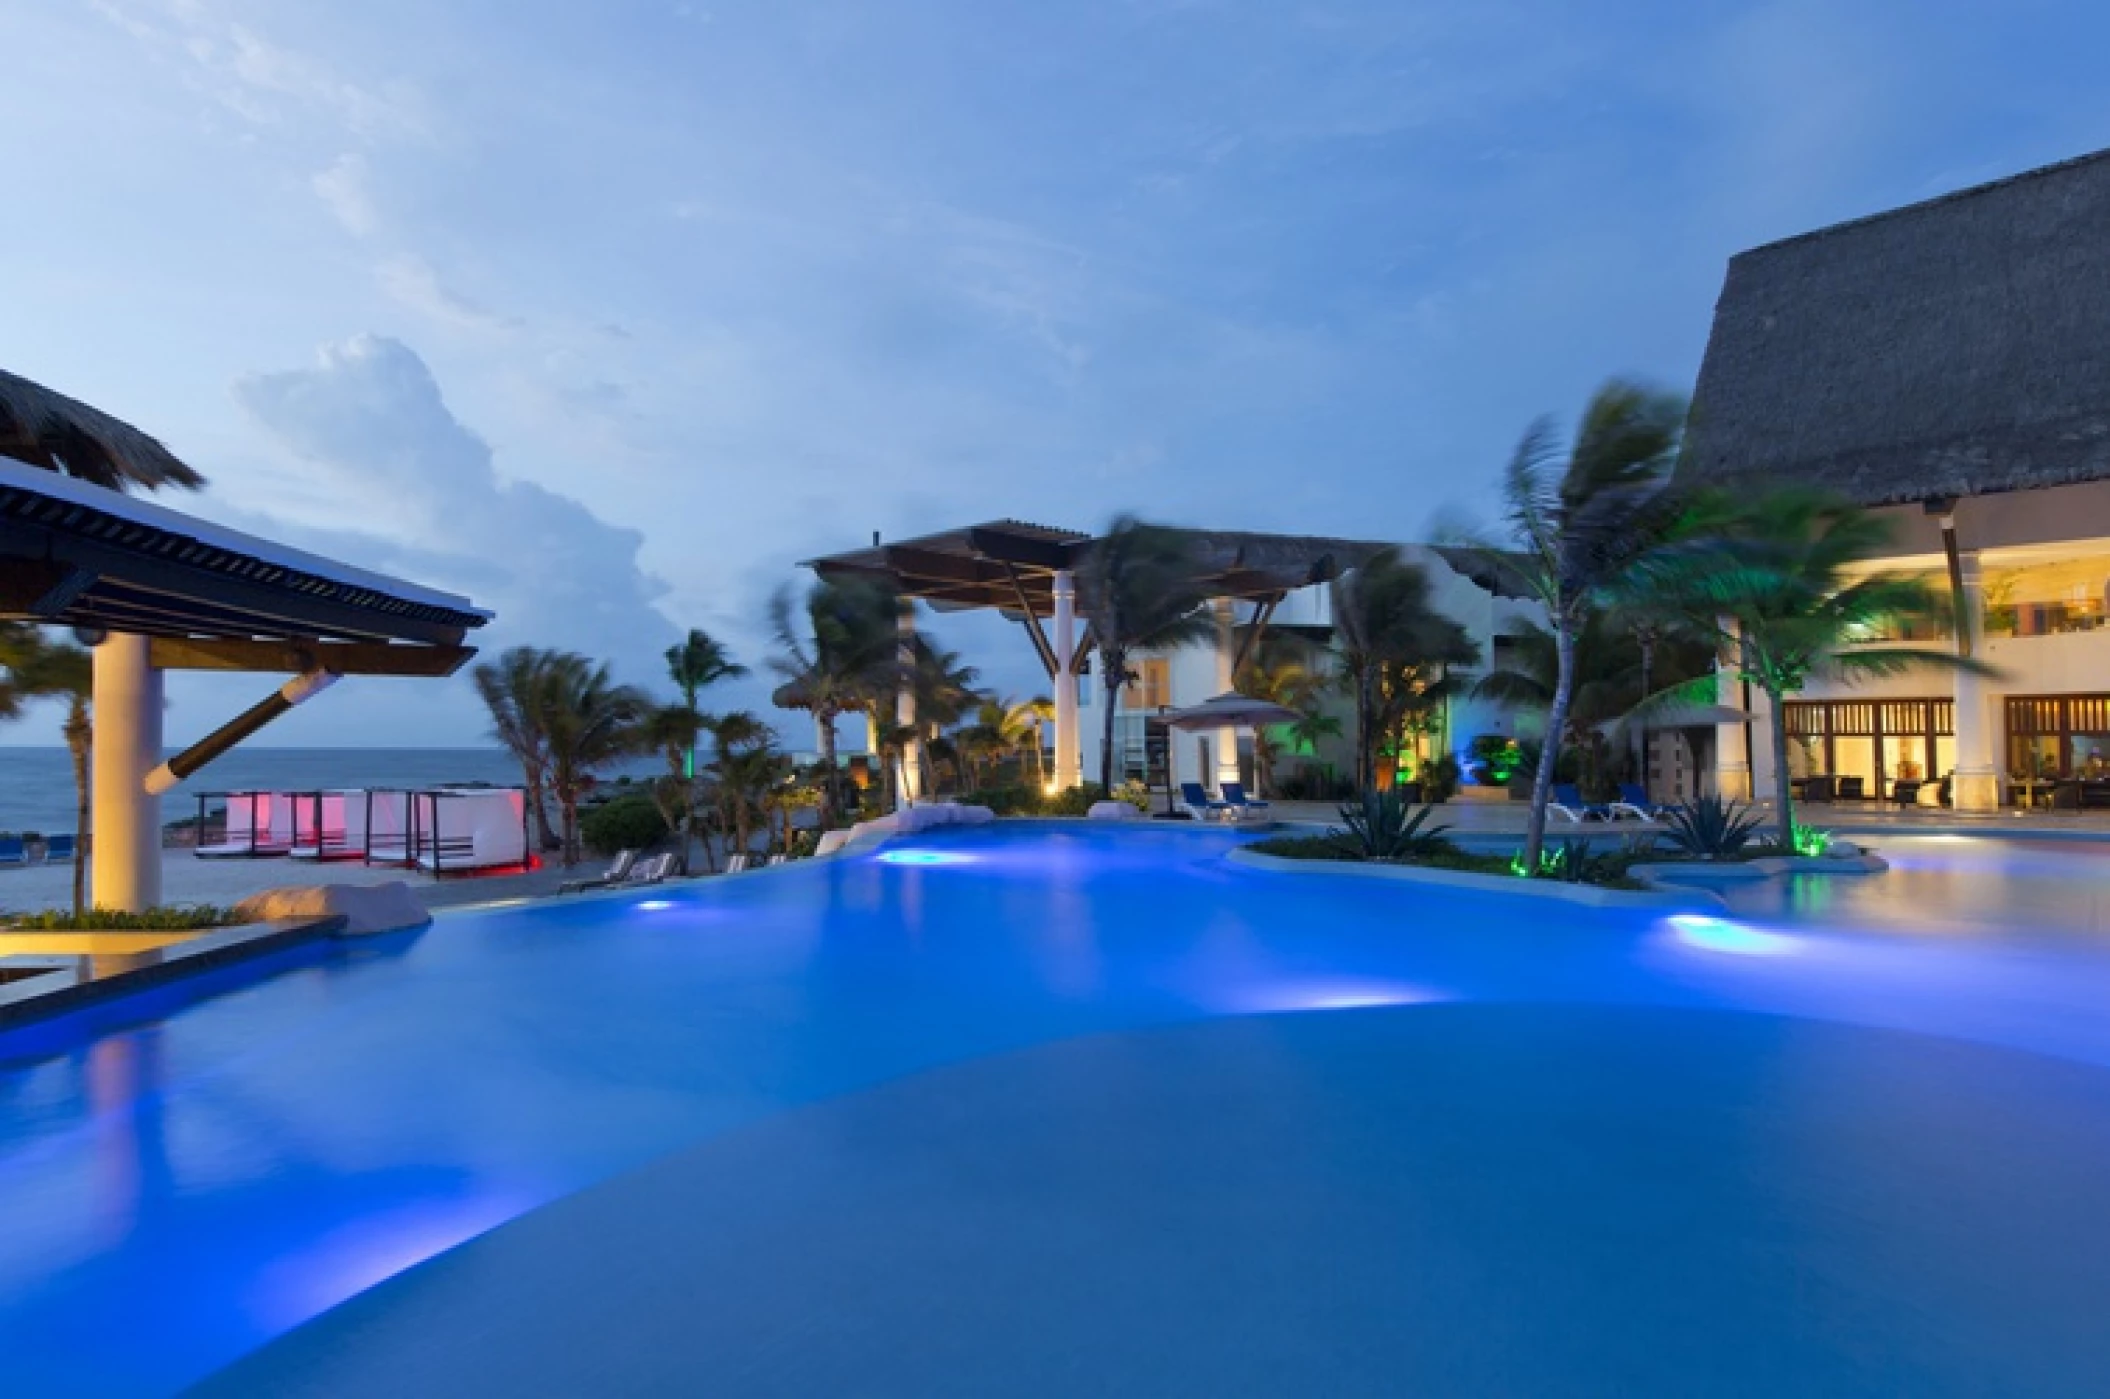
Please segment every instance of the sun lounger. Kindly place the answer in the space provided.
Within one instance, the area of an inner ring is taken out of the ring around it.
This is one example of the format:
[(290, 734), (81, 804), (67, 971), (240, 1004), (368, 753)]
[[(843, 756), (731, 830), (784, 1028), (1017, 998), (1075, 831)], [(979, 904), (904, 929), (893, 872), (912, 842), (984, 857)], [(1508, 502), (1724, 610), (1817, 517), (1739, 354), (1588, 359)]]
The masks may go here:
[(676, 857), (670, 853), (653, 857), (636, 865), (625, 878), (618, 882), (619, 886), (625, 888), (655, 885), (664, 881), (672, 871)]
[(1548, 811), (1574, 823), (1610, 820), (1612, 813), (1605, 805), (1588, 803), (1583, 800), (1578, 785), (1567, 783), (1558, 783), (1553, 785), (1552, 798), (1548, 805)]
[(1220, 821), (1233, 810), (1229, 803), (1211, 799), (1198, 782), (1182, 782), (1180, 786), (1180, 805), (1196, 821)]
[(750, 868), (753, 857), (745, 853), (728, 856), (725, 872), (729, 874), (744, 872)]
[(72, 834), (64, 834), (47, 837), (45, 859), (47, 863), (70, 863), (77, 857), (76, 836)]
[(619, 852), (605, 872), (598, 877), (566, 882), (559, 885), (559, 893), (572, 893), (592, 889), (605, 888), (625, 881), (631, 873), (637, 860), (637, 851), (626, 849)]
[(1665, 808), (1649, 801), (1640, 783), (1621, 783), (1618, 788), (1621, 798), (1609, 805), (1614, 818), (1627, 817), (1639, 820), (1654, 820), (1659, 818)]
[(9, 836), (5, 838), (0, 838), (0, 865), (27, 865), (27, 853), (26, 844), (22, 838)]
[(848, 841), (852, 833), (850, 829), (844, 828), (823, 832), (815, 850), (816, 857), (832, 855), (841, 849)]
[(1269, 810), (1269, 803), (1263, 800), (1249, 798), (1243, 791), (1242, 784), (1234, 782), (1219, 783), (1223, 802), (1234, 808), (1251, 812), (1264, 812)]
[(776, 854), (768, 857), (767, 861), (767, 865), (772, 867), (782, 865), (788, 863), (791, 857), (785, 854)]

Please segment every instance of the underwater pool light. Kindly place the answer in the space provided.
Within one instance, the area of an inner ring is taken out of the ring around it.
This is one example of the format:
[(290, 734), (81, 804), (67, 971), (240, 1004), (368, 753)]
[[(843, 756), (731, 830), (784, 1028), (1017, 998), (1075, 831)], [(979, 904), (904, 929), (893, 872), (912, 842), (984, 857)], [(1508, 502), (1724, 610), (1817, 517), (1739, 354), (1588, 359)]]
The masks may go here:
[(672, 900), (660, 898), (642, 900), (634, 906), (639, 911), (661, 911), (673, 908), (675, 904)]
[(877, 858), (881, 861), (892, 864), (914, 866), (934, 866), (969, 862), (972, 857), (956, 853), (917, 849), (905, 849), (884, 852)]
[(1781, 935), (1767, 932), (1724, 918), (1695, 914), (1676, 914), (1665, 920), (1680, 940), (1691, 946), (1711, 951), (1743, 955), (1773, 955), (1793, 950), (1794, 940)]

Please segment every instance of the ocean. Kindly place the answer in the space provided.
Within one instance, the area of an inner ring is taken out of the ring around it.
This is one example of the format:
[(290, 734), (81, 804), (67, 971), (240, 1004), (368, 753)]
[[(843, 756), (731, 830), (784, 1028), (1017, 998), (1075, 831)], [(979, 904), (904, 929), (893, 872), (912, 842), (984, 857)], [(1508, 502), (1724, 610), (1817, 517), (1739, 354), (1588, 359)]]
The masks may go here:
[[(195, 814), (197, 793), (230, 790), (318, 790), (336, 788), (422, 788), (472, 782), (517, 786), (521, 770), (503, 750), (492, 748), (295, 748), (243, 747), (224, 755), (163, 798), (163, 820), (168, 821)], [(0, 747), (0, 831), (70, 831), (74, 826), (75, 794), (70, 755), (63, 747)], [(654, 775), (661, 770), (658, 760), (641, 758), (607, 770), (605, 777)]]

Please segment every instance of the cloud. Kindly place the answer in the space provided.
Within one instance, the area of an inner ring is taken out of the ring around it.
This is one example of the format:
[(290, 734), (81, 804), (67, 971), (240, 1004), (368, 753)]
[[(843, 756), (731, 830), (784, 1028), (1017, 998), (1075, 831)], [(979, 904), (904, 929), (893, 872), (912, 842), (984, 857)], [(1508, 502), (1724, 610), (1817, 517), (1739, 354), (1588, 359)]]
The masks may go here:
[(518, 319), (497, 313), (446, 284), (425, 259), (407, 254), (388, 259), (376, 269), (376, 278), (384, 293), (399, 304), (433, 320), (459, 328), (488, 332), (512, 331), (521, 328)]
[(370, 188), (368, 165), (364, 155), (354, 152), (341, 156), (328, 167), (311, 177), (311, 187), (339, 223), (354, 236), (364, 237), (372, 234), (379, 224)]
[(486, 647), (523, 642), (571, 649), (614, 660), (636, 679), (646, 680), (675, 630), (654, 605), (665, 588), (638, 565), (641, 533), (609, 524), (572, 496), (499, 474), (489, 445), (453, 415), (425, 361), (399, 340), (365, 335), (322, 348), (314, 368), (246, 377), (233, 387), (236, 400), (301, 474), (297, 487), (275, 501), (268, 532), (353, 562), (468, 594), (499, 618), (476, 642)]

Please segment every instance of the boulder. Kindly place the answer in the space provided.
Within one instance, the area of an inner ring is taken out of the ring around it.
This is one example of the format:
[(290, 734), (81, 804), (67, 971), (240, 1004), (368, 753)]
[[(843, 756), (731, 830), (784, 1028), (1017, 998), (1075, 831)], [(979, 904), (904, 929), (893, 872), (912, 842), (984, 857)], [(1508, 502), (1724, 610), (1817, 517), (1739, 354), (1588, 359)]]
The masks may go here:
[(1098, 821), (1122, 821), (1143, 819), (1144, 814), (1128, 801), (1106, 800), (1093, 803), (1086, 813), (1087, 819)]
[(369, 886), (338, 885), (279, 888), (252, 895), (235, 906), (236, 915), (245, 922), (269, 922), (342, 916), (346, 921), (339, 935), (365, 935), (422, 927), (431, 922), (431, 916), (406, 882), (397, 881)]
[(1850, 841), (1835, 839), (1828, 841), (1822, 853), (1828, 857), (1855, 857), (1863, 853), (1858, 845)]
[(921, 804), (903, 809), (884, 819), (892, 823), (893, 834), (911, 835), (949, 825), (979, 825), (995, 820), (993, 811), (985, 807), (942, 802)]

